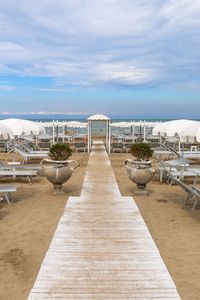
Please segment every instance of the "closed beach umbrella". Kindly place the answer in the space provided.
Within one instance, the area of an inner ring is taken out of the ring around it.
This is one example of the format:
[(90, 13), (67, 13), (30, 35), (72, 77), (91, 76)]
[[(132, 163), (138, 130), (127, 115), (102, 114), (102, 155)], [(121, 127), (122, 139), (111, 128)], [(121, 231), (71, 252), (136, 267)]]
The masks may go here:
[(38, 126), (36, 122), (26, 120), (18, 119), (10, 118), (12, 119), (5, 119), (0, 121), (0, 124), (2, 124), (10, 128), (15, 136), (19, 136), (24, 134), (27, 135), (31, 134), (38, 135), (40, 131), (41, 131), (39, 126)]
[(87, 126), (87, 124), (82, 122), (76, 121), (70, 121), (66, 123), (67, 126), (73, 128), (86, 128)]
[(5, 139), (7, 139), (9, 136), (12, 140), (14, 137), (14, 133), (11, 128), (3, 124), (0, 124), (0, 136), (4, 138)]
[(132, 126), (132, 122), (118, 122), (116, 123), (112, 123), (111, 125), (112, 127), (127, 128)]

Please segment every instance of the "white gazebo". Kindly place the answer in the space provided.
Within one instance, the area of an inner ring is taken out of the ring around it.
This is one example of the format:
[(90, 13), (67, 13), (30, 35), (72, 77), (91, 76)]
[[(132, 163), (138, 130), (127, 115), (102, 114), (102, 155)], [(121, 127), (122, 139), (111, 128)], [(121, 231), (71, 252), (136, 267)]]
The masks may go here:
[(93, 120), (94, 122), (98, 121), (105, 122), (106, 124), (106, 148), (108, 153), (110, 153), (111, 134), (111, 129), (110, 125), (111, 123), (111, 119), (108, 117), (104, 115), (96, 114), (98, 115), (93, 115), (88, 118), (88, 152), (90, 152), (92, 145), (92, 124)]

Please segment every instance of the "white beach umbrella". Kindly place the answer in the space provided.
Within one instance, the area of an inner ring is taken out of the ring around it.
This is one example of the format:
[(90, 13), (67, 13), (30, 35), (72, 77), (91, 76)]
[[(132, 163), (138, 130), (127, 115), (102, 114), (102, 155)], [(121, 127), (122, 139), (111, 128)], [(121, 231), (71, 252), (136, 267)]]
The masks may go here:
[(196, 138), (197, 142), (199, 142), (200, 144), (200, 128), (199, 128), (196, 133)]
[(45, 127), (43, 122), (36, 122), (36, 125), (39, 127), (40, 131), (40, 132), (44, 132), (45, 131)]
[(65, 124), (69, 127), (76, 128), (86, 128), (87, 127), (87, 123), (85, 123), (77, 121), (70, 121)]
[(36, 135), (39, 134), (40, 130), (40, 128), (37, 124), (36, 122), (26, 120), (18, 119), (10, 118), (12, 119), (5, 119), (0, 121), (0, 124), (6, 125), (8, 127), (13, 131), (14, 135), (19, 136), (24, 134), (27, 135), (32, 134)]
[(114, 127), (123, 128), (127, 128), (132, 126), (132, 122), (115, 122), (117, 123), (112, 123), (111, 126)]
[(197, 132), (200, 127), (200, 122), (191, 120), (175, 120), (166, 128), (166, 132), (167, 136), (174, 136), (176, 133), (179, 136), (181, 141), (184, 142), (188, 141), (193, 142)]
[(3, 138), (7, 139), (9, 136), (12, 140), (14, 137), (14, 133), (11, 128), (5, 125), (0, 123), (0, 134)]
[(159, 123), (154, 127), (153, 131), (153, 135), (157, 135), (161, 134), (159, 135), (164, 136), (166, 134), (166, 130), (171, 123), (175, 121), (166, 121), (168, 122), (163, 122)]

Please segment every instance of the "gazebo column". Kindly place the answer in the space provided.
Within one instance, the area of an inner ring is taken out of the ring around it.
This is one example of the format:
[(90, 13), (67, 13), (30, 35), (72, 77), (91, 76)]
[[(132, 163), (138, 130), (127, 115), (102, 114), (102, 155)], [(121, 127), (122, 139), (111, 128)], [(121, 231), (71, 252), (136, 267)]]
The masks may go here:
[(58, 143), (59, 135), (59, 126), (57, 124), (56, 129), (56, 143)]
[(111, 132), (110, 119), (107, 124), (108, 126), (108, 152), (110, 155), (110, 151), (111, 147), (110, 148), (111, 144)]
[(108, 152), (108, 121), (106, 121), (106, 149)]
[(53, 120), (53, 145), (55, 142), (55, 125)]
[(64, 144), (65, 134), (65, 125), (63, 125), (63, 139), (62, 140)]
[(135, 141), (135, 126), (136, 125), (132, 124), (132, 132), (133, 144)]
[(91, 140), (90, 133), (90, 123), (91, 123), (89, 119), (88, 124), (88, 154), (90, 151), (90, 138)]
[(90, 150), (91, 152), (92, 144), (92, 121), (90, 121)]
[(144, 120), (143, 127), (143, 141), (145, 144), (146, 140), (146, 125)]

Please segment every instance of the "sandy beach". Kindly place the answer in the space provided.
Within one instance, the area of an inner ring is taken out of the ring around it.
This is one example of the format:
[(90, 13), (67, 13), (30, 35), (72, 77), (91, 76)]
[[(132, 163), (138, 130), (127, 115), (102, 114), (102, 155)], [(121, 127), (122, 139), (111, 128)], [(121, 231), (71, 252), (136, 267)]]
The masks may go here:
[[(26, 178), (22, 179), (17, 178), (16, 183), (18, 186), (18, 190), (13, 196), (15, 204), (9, 205), (5, 202), (0, 202), (0, 226), (1, 230), (0, 239), (0, 299), (5, 300), (26, 300), (35, 280), (41, 264), (48, 248), (57, 225), (67, 201), (69, 195), (75, 196), (79, 197), (83, 181), (88, 158), (88, 154), (74, 155), (70, 158), (78, 160), (79, 166), (75, 171), (73, 175), (69, 181), (64, 184), (65, 195), (54, 196), (52, 193), (52, 184), (47, 181), (43, 176), (33, 179), (33, 186), (29, 185)], [(11, 160), (13, 155), (7, 154), (0, 154), (1, 160)], [(0, 182), (13, 182), (13, 178), (4, 180), (2, 178)]]
[[(79, 154), (75, 154), (71, 157), (77, 160), (80, 166), (75, 171), (71, 179), (64, 185), (65, 195), (57, 196), (52, 196), (52, 186), (43, 176), (33, 180), (33, 185), (29, 186), (26, 179), (17, 179), (18, 190), (14, 195), (15, 203), (9, 206), (4, 202), (0, 202), (0, 222), (1, 226), (0, 245), (0, 299), (18, 299), (22, 300), (26, 299), (33, 285), (40, 267), (66, 203), (69, 195), (78, 196), (80, 193), (87, 165), (88, 155), (83, 153)], [(151, 196), (145, 197), (133, 197), (137, 204), (149, 229), (165, 263), (177, 286), (178, 291), (183, 299), (200, 299), (199, 277), (200, 267), (200, 259), (199, 255), (200, 243), (200, 215), (199, 210), (191, 212), (183, 208), (182, 204), (185, 194), (176, 186), (170, 186), (164, 183), (161, 184), (155, 180), (147, 186)], [(129, 180), (123, 162), (128, 158), (132, 157), (128, 154), (111, 154), (110, 157), (113, 169), (122, 194), (124, 196), (131, 196), (137, 187)], [(13, 155), (7, 154), (1, 154), (1, 160), (11, 160)], [(13, 182), (12, 177), (8, 182)], [(0, 182), (6, 182), (2, 178)]]

